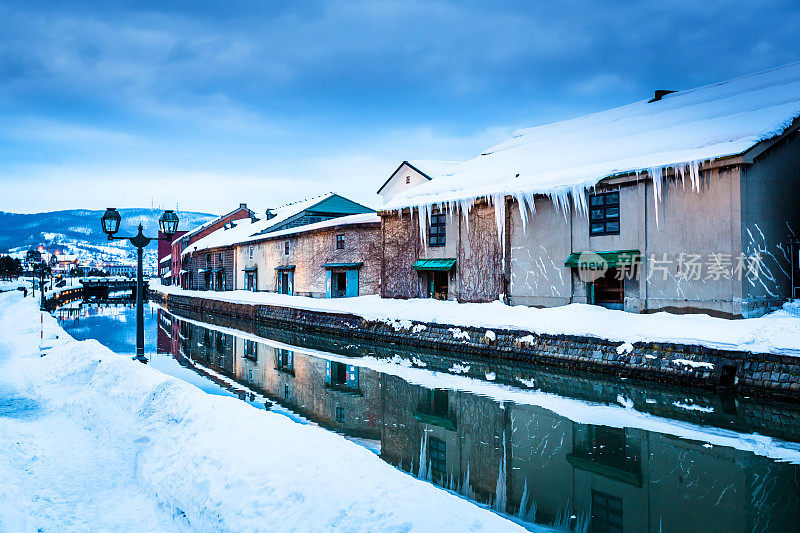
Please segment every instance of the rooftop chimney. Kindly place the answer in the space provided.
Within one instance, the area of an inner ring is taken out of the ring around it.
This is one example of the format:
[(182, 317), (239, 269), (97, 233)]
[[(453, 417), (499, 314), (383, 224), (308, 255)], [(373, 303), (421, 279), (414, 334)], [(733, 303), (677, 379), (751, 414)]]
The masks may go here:
[(652, 99), (648, 101), (648, 103), (652, 103), (658, 101), (660, 101), (665, 95), (676, 92), (677, 91), (671, 90), (656, 90)]
[(271, 208), (266, 210), (266, 220), (269, 220), (276, 217), (278, 215), (273, 211), (275, 210)]

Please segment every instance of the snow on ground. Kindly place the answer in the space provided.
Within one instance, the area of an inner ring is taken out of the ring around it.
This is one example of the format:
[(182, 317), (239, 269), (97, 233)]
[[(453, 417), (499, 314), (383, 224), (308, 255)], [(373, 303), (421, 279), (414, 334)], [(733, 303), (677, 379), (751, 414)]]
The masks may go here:
[(95, 341), (76, 341), (67, 335), (50, 315), (45, 315), (46, 356), (39, 357), (39, 312), (33, 300), (16, 292), (0, 294), (0, 456), (0, 531), (75, 531), (94, 530), (149, 531), (190, 529), (208, 531), (307, 530), (382, 531), (434, 530), (443, 531), (523, 531), (519, 525), (397, 470), (364, 448), (315, 426), (297, 424), (283, 416), (257, 409), (234, 398), (209, 395), (189, 384), (110, 351)]
[[(371, 320), (376, 320), (396, 324), (398, 320), (405, 320), (410, 329), (412, 322), (427, 322), (466, 327), (470, 326), (497, 329), (516, 329), (541, 334), (563, 334), (601, 338), (630, 344), (643, 341), (695, 344), (713, 348), (739, 350), (760, 353), (775, 353), (800, 356), (800, 302), (785, 305), (783, 309), (759, 318), (732, 320), (713, 317), (701, 314), (677, 315), (667, 313), (637, 314), (583, 304), (573, 304), (550, 308), (533, 308), (522, 306), (508, 306), (499, 301), (488, 303), (461, 303), (428, 299), (383, 299), (376, 295), (337, 299), (318, 299), (264, 292), (234, 291), (223, 292), (193, 291), (150, 283), (152, 289), (168, 294), (175, 294), (247, 304), (263, 304), (321, 311), (349, 313)], [(458, 335), (468, 334), (458, 329)]]
[(20, 287), (26, 287), (30, 290), (31, 286), (31, 282), (23, 278), (20, 278), (16, 280), (6, 280), (0, 281), (0, 292), (10, 291), (15, 290)]

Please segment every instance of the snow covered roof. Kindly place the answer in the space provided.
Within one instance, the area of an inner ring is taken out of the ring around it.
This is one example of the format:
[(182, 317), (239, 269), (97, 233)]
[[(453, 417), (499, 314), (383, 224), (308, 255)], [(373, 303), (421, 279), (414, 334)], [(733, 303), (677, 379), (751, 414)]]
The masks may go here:
[[(242, 243), (271, 237), (275, 235), (285, 235), (327, 227), (324, 225), (357, 224), (380, 220), (376, 213), (370, 213), (338, 217), (327, 221), (290, 228), (271, 233), (269, 229), (278, 226), (306, 210), (311, 208), (336, 195), (335, 193), (331, 192), (304, 200), (286, 204), (273, 210), (275, 216), (269, 219), (263, 218), (255, 222), (250, 219), (242, 219), (234, 222), (235, 227), (228, 229), (219, 229), (192, 244), (182, 252), (182, 256), (200, 251)], [(372, 217), (360, 219), (355, 217), (361, 217), (366, 216)]]
[(191, 237), (204, 229), (233, 214), (242, 209), (246, 210), (252, 214), (255, 213), (247, 207), (246, 204), (240, 204), (238, 207), (227, 213), (210, 220), (188, 231), (181, 233), (182, 234), (171, 239), (173, 243), (182, 240), (180, 239)]
[(246, 218), (235, 221), (233, 227), (227, 224), (228, 229), (221, 228), (198, 240), (190, 245), (182, 252), (181, 256), (205, 250), (232, 245), (264, 229), (273, 220), (260, 219), (255, 222), (250, 218)]
[(451, 169), (462, 162), (460, 161), (448, 161), (426, 160), (409, 160), (405, 162), (408, 163), (423, 174), (432, 179), (441, 174)]
[(299, 226), (252, 236), (242, 241), (244, 243), (270, 239), (284, 236), (342, 226), (367, 224), (374, 223), (380, 223), (381, 220), (377, 213), (365, 213), (339, 217), (315, 223)]
[(284, 222), (290, 218), (320, 203), (325, 200), (335, 196), (335, 192), (329, 192), (322, 195), (295, 202), (285, 204), (271, 211), (276, 215), (267, 222), (269, 222), (261, 231), (267, 231), (271, 228), (276, 226)]
[(645, 100), (617, 108), (557, 123), (519, 130), (509, 139), (487, 150), (476, 158), (456, 166), (435, 179), (398, 194), (385, 205), (388, 210), (411, 206), (425, 206), (441, 202), (467, 202), (480, 196), (547, 194), (558, 198), (577, 193), (612, 175), (641, 171), (660, 177), (662, 168), (669, 167), (696, 169), (699, 162), (741, 154), (760, 142), (782, 134), (800, 114), (800, 62), (694, 89), (671, 93), (652, 103)]

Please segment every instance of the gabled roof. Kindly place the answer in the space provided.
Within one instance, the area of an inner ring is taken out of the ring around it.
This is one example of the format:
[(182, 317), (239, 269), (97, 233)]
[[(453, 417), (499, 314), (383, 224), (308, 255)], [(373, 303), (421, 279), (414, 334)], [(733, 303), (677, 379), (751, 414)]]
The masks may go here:
[(320, 213), (345, 215), (374, 212), (374, 210), (334, 193), (330, 192), (320, 196), (284, 205), (274, 210), (276, 216), (268, 220), (266, 225), (259, 233), (266, 233), (279, 230), (309, 211)]
[(238, 211), (243, 209), (247, 211), (252, 218), (256, 213), (248, 208), (240, 206), (225, 214), (217, 217), (191, 230), (185, 232), (181, 235), (173, 238), (172, 241), (173, 243), (184, 238), (188, 238), (207, 228), (223, 219), (232, 215)]
[(339, 217), (315, 223), (254, 235), (241, 241), (242, 244), (283, 237), (302, 233), (326, 230), (348, 226), (372, 224), (380, 224), (382, 218), (373, 212)]
[[(275, 233), (283, 233), (282, 228), (307, 212), (332, 214), (351, 213), (372, 215), (378, 220), (374, 210), (331, 192), (323, 195), (304, 200), (283, 205), (273, 210), (276, 215), (268, 220), (265, 216), (255, 222), (250, 219), (243, 219), (234, 221), (234, 228), (221, 228), (191, 244), (183, 251), (182, 255), (223, 247), (254, 240), (264, 237), (270, 237)], [(300, 226), (286, 230), (290, 232), (340, 220), (349, 217), (341, 216), (329, 221)], [(360, 219), (357, 223), (365, 223)]]
[(234, 221), (233, 226), (228, 225), (215, 231), (191, 244), (182, 252), (182, 256), (189, 254), (221, 247), (230, 246), (245, 239), (264, 228), (267, 222), (265, 219), (260, 219), (254, 222), (252, 218), (247, 218)]
[(430, 181), (436, 176), (452, 168), (461, 163), (456, 161), (413, 160), (411, 161), (403, 161), (395, 170), (377, 191), (378, 195), (404, 166), (408, 166), (419, 173)]
[(694, 89), (667, 94), (657, 101), (642, 100), (632, 104), (566, 121), (517, 131), (506, 141), (486, 150), (477, 157), (455, 167), (433, 180), (403, 192), (387, 202), (386, 209), (462, 200), (467, 201), (480, 196), (545, 194), (560, 196), (590, 188), (608, 176), (650, 170), (652, 175), (661, 176), (660, 169), (671, 166), (680, 168), (706, 161), (742, 154), (761, 142), (783, 134), (800, 115), (800, 62)]

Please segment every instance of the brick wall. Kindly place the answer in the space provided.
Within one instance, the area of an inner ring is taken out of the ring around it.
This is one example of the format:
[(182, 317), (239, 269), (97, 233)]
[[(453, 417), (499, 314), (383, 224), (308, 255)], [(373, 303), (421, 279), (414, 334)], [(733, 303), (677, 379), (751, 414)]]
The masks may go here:
[[(191, 290), (211, 290), (211, 286), (208, 286), (205, 273), (200, 271), (210, 269), (215, 270), (219, 268), (223, 268), (225, 273), (224, 280), (224, 290), (233, 290), (234, 286), (234, 250), (233, 247), (218, 248), (197, 252), (191, 255), (190, 266), (192, 283)], [(222, 290), (217, 288), (214, 281), (214, 290)], [(216, 276), (218, 274), (214, 273), (212, 275)]]
[(466, 302), (486, 302), (496, 300), (502, 292), (502, 250), (498, 236), (494, 207), (483, 201), (476, 204), (469, 214), (469, 232), (460, 215), (446, 216), (447, 245), (442, 248), (432, 247), (422, 248), (417, 211), (411, 215), (404, 211), (402, 218), (394, 212), (382, 214), (383, 255), (382, 298), (415, 298), (427, 296), (422, 276), (411, 268), (414, 263), (419, 258), (456, 258), (456, 265), (450, 276), (448, 299)]

